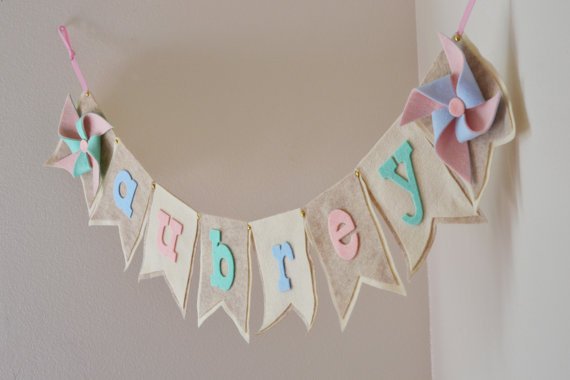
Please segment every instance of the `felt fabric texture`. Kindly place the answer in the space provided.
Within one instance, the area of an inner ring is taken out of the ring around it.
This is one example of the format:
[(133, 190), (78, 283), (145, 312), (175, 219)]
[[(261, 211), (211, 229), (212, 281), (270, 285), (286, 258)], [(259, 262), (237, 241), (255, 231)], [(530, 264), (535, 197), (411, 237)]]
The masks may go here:
[[(305, 208), (306, 215), (305, 220), (309, 238), (317, 251), (324, 269), (335, 308), (338, 314), (342, 330), (346, 327), (363, 282), (372, 286), (400, 294), (405, 294), (405, 290), (397, 272), (378, 221), (371, 208), (368, 196), (361, 187), (359, 180), (355, 175), (351, 174), (310, 202)], [(336, 252), (329, 234), (328, 220), (330, 212), (336, 209), (340, 209), (350, 214), (356, 226), (355, 232), (359, 237), (359, 250), (352, 260), (345, 260)]]
[(101, 149), (101, 136), (113, 128), (104, 118), (94, 113), (88, 113), (79, 117), (69, 98), (68, 98), (64, 107), (58, 132), (60, 137), (71, 151), (71, 154), (54, 163), (54, 166), (65, 169), (74, 177), (80, 176), (89, 172), (92, 172), (92, 191), (96, 192), (100, 183), (100, 176), (99, 165)]
[[(89, 220), (89, 225), (98, 225), (117, 226), (118, 228), (125, 261), (125, 270), (127, 269), (142, 238), (152, 191), (153, 180), (122, 142), (115, 143), (113, 156), (106, 175), (102, 183)], [(123, 170), (127, 171), (136, 183), (136, 188), (130, 206), (131, 213), (129, 217), (116, 203), (114, 193), (117, 175)]]
[[(405, 214), (401, 217), (407, 224), (416, 225), (420, 224), (423, 220), (423, 204), (418, 185), (416, 180), (415, 171), (412, 159), (413, 148), (407, 140), (394, 152), (393, 156), (383, 163), (379, 169), (379, 174), (385, 179), (392, 181), (410, 193), (414, 206), (414, 212)], [(397, 171), (401, 164), (405, 169), (405, 177)]]
[[(415, 273), (427, 255), (435, 236), (436, 222), (470, 222), (479, 214), (445, 165), (439, 158), (430, 142), (426, 139), (419, 126), (414, 122), (402, 128), (398, 119), (388, 130), (358, 165), (363, 185), (367, 188), (379, 210), (394, 233), (407, 258), (411, 274)], [(413, 214), (416, 208), (411, 193), (396, 183), (381, 176), (379, 169), (407, 140), (412, 148), (411, 158), (414, 168), (415, 178), (423, 205), (423, 218), (418, 225), (408, 224), (402, 217), (407, 214)]]
[[(198, 327), (221, 306), (235, 324), (244, 339), (249, 343), (249, 316), (251, 281), (251, 266), (249, 252), (249, 234), (247, 222), (209, 215), (201, 215), (200, 220), (200, 275), (197, 306), (198, 314)], [(210, 239), (210, 233), (213, 229), (221, 231), (221, 243), (225, 244), (231, 250), (235, 266), (235, 276), (231, 286), (227, 292), (211, 284), (211, 277), (213, 270), (213, 254), (212, 243)]]
[[(138, 280), (160, 276), (164, 277), (183, 315), (186, 313), (188, 290), (192, 269), (193, 258), (196, 246), (198, 223), (198, 213), (175, 197), (159, 185), (157, 183), (153, 192), (150, 210), (148, 214), (148, 225), (144, 242), (144, 251), (142, 264)], [(160, 251), (161, 237), (166, 244), (174, 237), (167, 225), (163, 237), (162, 233), (163, 229), (160, 220), (160, 216), (164, 211), (183, 226), (182, 232), (177, 238), (175, 249), (178, 259), (174, 262)]]
[[(78, 100), (77, 108), (73, 105), (73, 101), (69, 95), (66, 99), (60, 118), (60, 124), (66, 121), (65, 118), (70, 114), (69, 110), (76, 109), (77, 116), (82, 116), (88, 113), (94, 113), (104, 117), (102, 113), (99, 109), (95, 100), (92, 94), (87, 95), (84, 92)], [(113, 130), (110, 130), (101, 137), (101, 153), (99, 165), (99, 175), (104, 178), (112, 157), (116, 137)], [(84, 195), (89, 213), (93, 209), (96, 193), (93, 189), (92, 185), (93, 181), (93, 174), (89, 172), (80, 176), (82, 184)], [(56, 167), (55, 163), (72, 153), (67, 144), (60, 140), (52, 154), (44, 164), (49, 167)]]
[[(116, 137), (113, 129), (104, 135), (101, 142), (100, 175), (104, 177), (111, 160), (111, 159)], [(80, 97), (77, 104), (77, 109), (80, 115), (84, 115), (88, 113), (95, 113), (105, 118), (104, 114), (101, 111), (92, 93), (88, 94), (84, 92)], [(87, 173), (81, 177), (84, 193), (84, 195), (89, 211), (91, 211), (95, 200), (96, 194), (86, 185), (92, 181), (91, 174)]]
[[(252, 222), (252, 235), (262, 280), (264, 299), (264, 311), (262, 327), (259, 332), (264, 332), (271, 328), (285, 316), (290, 308), (294, 309), (306, 325), (307, 330), (311, 329), (316, 313), (317, 300), (314, 281), (313, 265), (307, 253), (304, 219), (299, 208), (287, 212)], [(286, 276), (290, 282), (290, 290), (281, 291), (279, 287), (279, 282), (281, 277), (279, 263), (273, 253), (273, 247), (289, 243), (295, 259), (286, 258), (284, 263)]]
[[(507, 143), (515, 137), (516, 130), (512, 107), (506, 88), (493, 66), (483, 57), (475, 46), (464, 34), (460, 41), (454, 43), (463, 51), (466, 60), (484, 98), (489, 99), (496, 94), (500, 94), (500, 101), (492, 124), (487, 132), (468, 142), (470, 154), (471, 176), (471, 182), (466, 182), (454, 173), (455, 177), (459, 178), (459, 183), (469, 197), (476, 208), (479, 204), (488, 180), (494, 149), (499, 146)], [(421, 84), (425, 84), (452, 73), (444, 51), (442, 51), (431, 66)], [(430, 140), (435, 141), (432, 129), (432, 121), (430, 117), (425, 117), (415, 121), (422, 128)]]
[(449, 65), (451, 73), (412, 90), (403, 112), (401, 120), (402, 125), (431, 114), (436, 152), (443, 161), (466, 181), (471, 183), (471, 162), (468, 142), (488, 131), (494, 120), (500, 98), (500, 92), (495, 93), (490, 99), (485, 100), (461, 49), (451, 39), (439, 33), (439, 38)]
[[(359, 236), (357, 233), (353, 234), (356, 227), (352, 219), (351, 215), (344, 211), (336, 208), (329, 213), (328, 224), (329, 236), (335, 250), (343, 260), (352, 260), (358, 252), (359, 244)], [(352, 237), (348, 237), (351, 233)], [(349, 240), (345, 242), (342, 240)]]

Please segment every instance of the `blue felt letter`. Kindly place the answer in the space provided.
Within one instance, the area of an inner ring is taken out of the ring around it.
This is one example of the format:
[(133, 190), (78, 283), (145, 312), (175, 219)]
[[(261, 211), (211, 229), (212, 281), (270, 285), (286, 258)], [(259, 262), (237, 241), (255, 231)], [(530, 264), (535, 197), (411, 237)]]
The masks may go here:
[[(133, 213), (132, 204), (138, 184), (132, 177), (127, 170), (122, 170), (117, 173), (114, 182), (113, 192), (114, 200), (116, 205), (127, 217), (131, 218)], [(125, 184), (125, 194), (124, 197), (121, 193), (121, 184)]]
[(285, 258), (288, 258), (290, 261), (295, 259), (293, 251), (291, 245), (286, 241), (283, 245), (275, 245), (272, 247), (272, 251), (274, 258), (278, 261), (279, 273), (280, 275), (278, 283), (279, 291), (284, 292), (291, 290), (291, 280), (287, 277), (285, 267)]
[[(396, 151), (393, 156), (388, 159), (379, 169), (380, 175), (385, 179), (391, 180), (406, 190), (411, 194), (412, 200), (415, 207), (415, 215), (406, 214), (403, 216), (403, 220), (407, 223), (413, 225), (417, 225), (421, 223), (423, 219), (423, 206), (418, 186), (416, 179), (411, 156), (413, 149), (410, 143), (406, 140)], [(407, 179), (403, 178), (397, 171), (398, 164), (405, 164)]]

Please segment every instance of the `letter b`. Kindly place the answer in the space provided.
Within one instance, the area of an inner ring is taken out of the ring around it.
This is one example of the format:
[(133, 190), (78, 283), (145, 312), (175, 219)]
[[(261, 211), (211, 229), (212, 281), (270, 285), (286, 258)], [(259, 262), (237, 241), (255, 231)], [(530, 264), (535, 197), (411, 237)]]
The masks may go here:
[[(221, 243), (221, 230), (211, 229), (210, 232), (210, 240), (212, 243), (212, 259), (213, 271), (210, 277), (211, 285), (219, 288), (224, 291), (228, 291), (232, 287), (235, 276), (235, 267), (234, 258), (230, 249), (226, 244)], [(222, 262), (225, 261), (227, 265), (227, 272), (224, 276), (222, 272)]]

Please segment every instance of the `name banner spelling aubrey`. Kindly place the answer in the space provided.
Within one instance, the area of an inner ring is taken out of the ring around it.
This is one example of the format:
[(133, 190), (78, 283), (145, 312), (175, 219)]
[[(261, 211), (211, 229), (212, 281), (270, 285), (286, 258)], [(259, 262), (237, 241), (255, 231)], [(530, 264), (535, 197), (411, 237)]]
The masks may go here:
[(252, 284), (252, 256), (257, 260), (264, 298), (263, 319), (259, 332), (264, 332), (274, 326), (293, 308), (309, 330), (315, 320), (317, 301), (313, 260), (308, 253), (308, 243), (321, 263), (342, 329), (346, 327), (363, 283), (399, 294), (406, 294), (386, 242), (386, 232), (391, 232), (407, 258), (410, 273), (415, 273), (425, 260), (434, 239), (437, 223), (471, 223), (481, 221), (478, 205), (488, 179), (494, 148), (512, 139), (515, 131), (510, 103), (500, 78), (466, 38), (455, 40), (439, 36), (443, 49), (422, 84), (411, 92), (402, 114), (357, 166), (355, 171), (302, 207), (250, 223), (199, 213), (157, 184), (115, 134), (89, 92), (83, 93), (76, 108), (68, 96), (60, 118), (59, 133), (61, 140), (46, 165), (61, 168), (81, 179), (92, 225), (112, 225), (118, 227), (126, 267), (131, 263), (140, 241), (144, 240), (144, 251), (139, 279), (163, 276), (181, 312), (185, 316), (195, 253), (200, 256), (200, 272), (197, 296), (197, 322), (200, 327), (217, 309), (222, 308), (232, 320), (242, 338), (249, 342), (250, 297)]

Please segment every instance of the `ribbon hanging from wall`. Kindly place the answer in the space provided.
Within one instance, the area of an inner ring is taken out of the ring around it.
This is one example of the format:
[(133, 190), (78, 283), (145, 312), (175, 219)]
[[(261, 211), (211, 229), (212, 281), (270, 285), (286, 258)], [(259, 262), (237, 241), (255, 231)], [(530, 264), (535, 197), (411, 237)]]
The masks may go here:
[[(386, 243), (386, 234), (392, 234), (406, 256), (410, 273), (415, 273), (427, 257), (439, 223), (474, 223), (483, 221), (479, 204), (489, 178), (494, 149), (514, 138), (515, 130), (511, 106), (504, 85), (494, 69), (462, 33), (473, 4), (471, 0), (454, 39), (439, 35), (443, 49), (418, 87), (411, 92), (402, 114), (357, 165), (355, 171), (302, 207), (249, 223), (200, 213), (156, 183), (118, 137), (98, 107), (80, 70), (65, 27), (59, 29), (84, 92), (76, 105), (67, 97), (60, 119), (60, 141), (46, 165), (63, 168), (81, 178), (91, 225), (117, 225), (126, 268), (130, 264), (139, 242), (144, 241), (144, 250), (139, 279), (163, 276), (182, 314), (186, 314), (190, 282), (197, 254), (200, 266), (197, 300), (198, 325), (202, 325), (217, 309), (222, 308), (232, 320), (241, 336), (249, 342), (253, 259), (257, 261), (264, 298), (263, 320), (259, 332), (267, 331), (294, 309), (308, 330), (314, 324), (317, 307), (314, 262), (321, 262), (342, 330), (346, 327), (363, 283), (403, 295), (405, 291)], [(309, 255), (308, 244), (317, 258)]]

